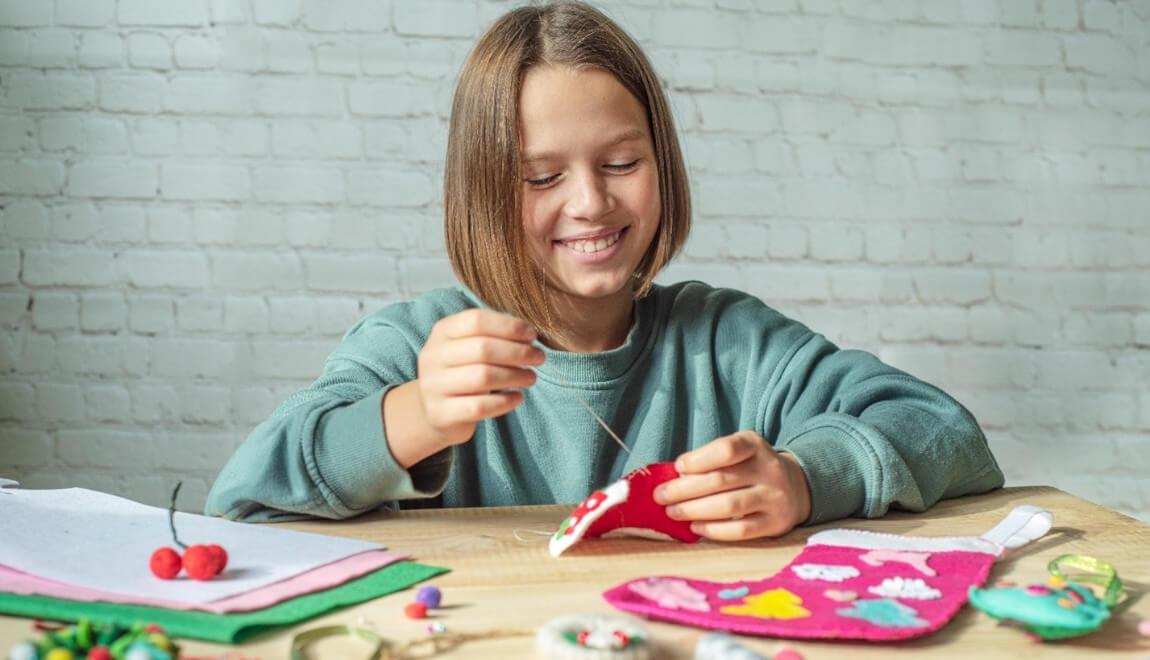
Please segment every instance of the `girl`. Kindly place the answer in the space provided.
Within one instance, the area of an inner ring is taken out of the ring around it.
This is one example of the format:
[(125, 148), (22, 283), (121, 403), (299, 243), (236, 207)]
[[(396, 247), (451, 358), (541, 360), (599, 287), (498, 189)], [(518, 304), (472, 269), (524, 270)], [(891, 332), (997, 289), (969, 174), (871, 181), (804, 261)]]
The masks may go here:
[[(471, 506), (576, 502), (631, 470), (652, 462), (674, 460), (680, 475), (654, 494), (672, 518), (689, 520), (698, 534), (720, 541), (782, 535), (796, 525), (850, 516), (882, 516), (891, 505), (920, 512), (940, 499), (1001, 487), (1001, 473), (974, 418), (948, 395), (860, 351), (846, 351), (746, 294), (691, 282), (660, 287), (652, 279), (684, 244), (691, 220), (688, 183), (666, 98), (644, 53), (617, 25), (589, 5), (567, 2), (509, 11), (482, 36), (462, 69), (452, 107), (445, 174), (445, 234), (452, 264), (463, 285), (385, 308), (351, 328), (314, 385), (292, 396), (244, 442), (220, 474), (209, 495), (206, 513), (255, 522), (311, 515), (344, 519), (395, 501), (401, 506)], [(626, 452), (606, 435), (581, 402), (593, 406), (630, 448)]]

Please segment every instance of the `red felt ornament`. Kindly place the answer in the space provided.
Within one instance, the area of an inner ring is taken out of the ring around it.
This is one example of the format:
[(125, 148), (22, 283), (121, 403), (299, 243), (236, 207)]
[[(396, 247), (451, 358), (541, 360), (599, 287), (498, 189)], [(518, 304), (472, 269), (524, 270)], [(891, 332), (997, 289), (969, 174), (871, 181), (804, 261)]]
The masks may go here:
[(150, 561), (150, 568), (152, 573), (158, 578), (166, 580), (174, 579), (180, 572), (182, 565), (182, 561), (180, 555), (173, 549), (169, 547), (162, 547), (153, 552)]

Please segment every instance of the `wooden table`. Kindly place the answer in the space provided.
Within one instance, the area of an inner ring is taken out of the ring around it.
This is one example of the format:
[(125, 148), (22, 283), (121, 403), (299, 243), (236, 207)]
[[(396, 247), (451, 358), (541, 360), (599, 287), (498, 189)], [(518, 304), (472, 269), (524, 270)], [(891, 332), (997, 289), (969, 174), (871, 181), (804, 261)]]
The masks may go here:
[[(304, 531), (378, 541), (421, 562), (452, 568), (452, 572), (431, 582), (442, 589), (446, 608), (440, 620), (453, 632), (481, 632), (499, 628), (534, 628), (557, 616), (574, 613), (613, 612), (599, 594), (625, 580), (652, 574), (675, 574), (714, 581), (773, 575), (799, 552), (810, 534), (832, 526), (920, 536), (976, 536), (988, 530), (1018, 504), (1037, 504), (1055, 513), (1055, 528), (1045, 537), (998, 562), (990, 579), (1008, 578), (1022, 583), (1045, 581), (1047, 561), (1065, 553), (1081, 553), (1107, 559), (1117, 567), (1131, 595), (1101, 632), (1061, 643), (1035, 644), (1017, 630), (997, 625), (993, 620), (967, 606), (941, 631), (917, 640), (891, 644), (807, 642), (742, 638), (746, 645), (768, 654), (788, 644), (809, 659), (842, 657), (885, 658), (890, 656), (966, 658), (975, 653), (979, 659), (1029, 657), (1093, 657), (1101, 654), (1150, 658), (1150, 638), (1137, 633), (1138, 622), (1150, 619), (1150, 599), (1140, 597), (1150, 584), (1150, 526), (1049, 487), (1022, 487), (943, 502), (924, 514), (893, 513), (880, 520), (853, 519), (795, 531), (781, 539), (728, 544), (703, 541), (694, 545), (633, 539), (596, 540), (577, 546), (558, 560), (548, 555), (546, 539), (573, 507), (557, 506), (432, 510), (375, 514), (347, 522), (307, 522), (284, 526)], [(290, 637), (302, 630), (324, 625), (353, 623), (362, 615), (392, 640), (403, 641), (425, 637), (427, 621), (406, 620), (401, 610), (414, 596), (410, 589), (301, 624), (294, 629), (237, 647), (190, 642), (183, 645), (189, 655), (210, 656), (241, 649), (245, 657), (287, 658)], [(533, 658), (533, 638), (520, 637), (470, 642), (434, 657), (467, 658)], [(661, 658), (690, 658), (701, 630), (647, 621)], [(362, 642), (328, 640), (313, 646), (312, 658), (364, 658)], [(0, 639), (25, 637), (27, 621), (0, 617)]]

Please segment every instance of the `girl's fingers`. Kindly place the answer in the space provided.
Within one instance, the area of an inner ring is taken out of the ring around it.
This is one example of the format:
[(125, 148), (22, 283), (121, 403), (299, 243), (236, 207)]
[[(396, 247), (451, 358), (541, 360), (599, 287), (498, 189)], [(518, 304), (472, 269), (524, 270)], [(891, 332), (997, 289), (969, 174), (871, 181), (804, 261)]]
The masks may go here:
[(781, 526), (774, 516), (763, 512), (759, 512), (736, 520), (732, 519), (711, 521), (699, 521), (691, 523), (691, 528), (693, 532), (711, 540), (724, 542), (739, 541), (763, 537), (769, 537), (780, 536), (788, 531), (789, 527)]
[(432, 332), (446, 339), (459, 339), (467, 337), (480, 336), (498, 337), (516, 341), (532, 342), (538, 338), (535, 330), (525, 321), (516, 317), (486, 309), (468, 309), (444, 318), (436, 323)]
[(514, 367), (542, 365), (544, 358), (543, 351), (529, 343), (485, 336), (474, 336), (445, 342), (439, 348), (437, 360), (443, 367), (456, 367), (471, 364), (489, 364)]
[(656, 488), (653, 496), (656, 503), (666, 505), (702, 498), (751, 485), (755, 480), (754, 475), (742, 466), (717, 470), (703, 474), (688, 474), (668, 481)]
[(667, 507), (666, 511), (669, 517), (676, 520), (712, 521), (748, 517), (763, 509), (762, 488), (746, 487), (684, 501)]
[(511, 411), (523, 401), (523, 393), (515, 391), (479, 395), (451, 397), (442, 401), (439, 405), (440, 417), (452, 425), (476, 423), (485, 419), (502, 415)]
[(675, 462), (675, 467), (680, 474), (696, 474), (708, 472), (735, 465), (749, 459), (766, 444), (765, 440), (756, 433), (749, 431), (741, 431), (734, 434), (718, 438), (701, 447), (681, 455)]
[(535, 383), (536, 375), (533, 370), (482, 364), (471, 364), (448, 369), (439, 374), (436, 380), (437, 389), (442, 395), (451, 396), (484, 395), (494, 391), (528, 387)]

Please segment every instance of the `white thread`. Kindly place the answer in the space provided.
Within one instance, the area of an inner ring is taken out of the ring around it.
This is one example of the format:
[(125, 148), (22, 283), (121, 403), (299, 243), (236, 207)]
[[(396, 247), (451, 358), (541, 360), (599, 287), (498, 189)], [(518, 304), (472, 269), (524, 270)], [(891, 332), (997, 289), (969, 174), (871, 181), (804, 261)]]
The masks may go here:
[(631, 451), (624, 442), (607, 424), (594, 410), (587, 402), (574, 391), (575, 387), (561, 379), (556, 378), (549, 376), (549, 378), (568, 390), (570, 395), (585, 409), (591, 414), (594, 418), (630, 457)]
[(537, 530), (527, 530), (513, 529), (513, 536), (522, 543), (533, 543), (542, 540), (538, 538), (532, 539), (525, 539), (520, 536), (520, 532), (536, 535), (543, 537), (549, 537), (553, 535), (553, 532), (545, 532)]

